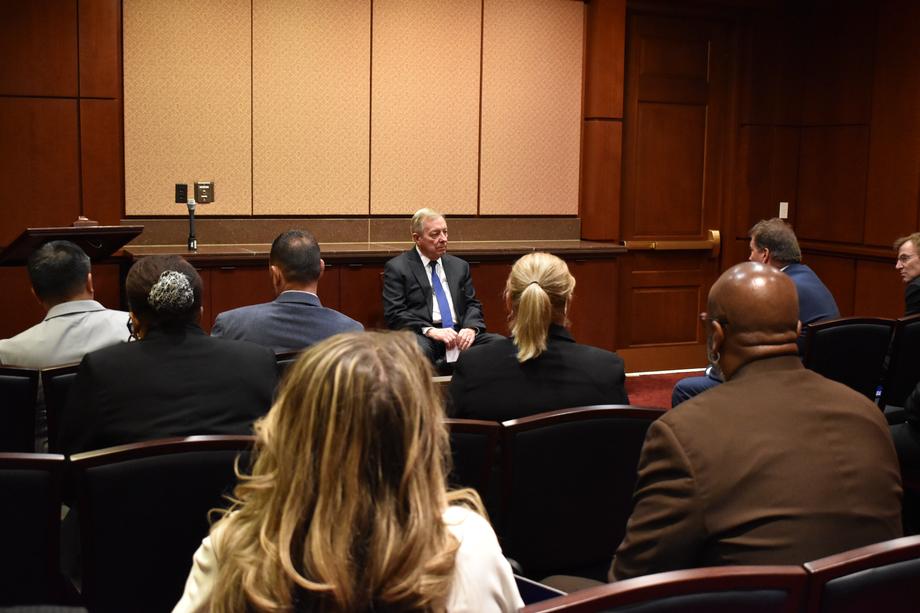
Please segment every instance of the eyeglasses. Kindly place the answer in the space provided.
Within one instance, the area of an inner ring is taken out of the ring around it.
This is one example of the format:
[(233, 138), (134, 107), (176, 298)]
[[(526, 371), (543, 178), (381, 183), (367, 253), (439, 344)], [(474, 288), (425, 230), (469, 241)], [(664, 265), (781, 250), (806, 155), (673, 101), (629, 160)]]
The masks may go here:
[(897, 257), (897, 261), (901, 263), (901, 264), (905, 264), (912, 259), (912, 258), (917, 256), (917, 254), (902, 254)]
[(126, 322), (126, 326), (129, 332), (129, 342), (137, 341), (138, 337), (135, 332), (132, 318), (129, 317)]
[(701, 312), (699, 315), (701, 322), (717, 322), (723, 326), (728, 326), (729, 324), (728, 320), (723, 317), (712, 317), (706, 312)]

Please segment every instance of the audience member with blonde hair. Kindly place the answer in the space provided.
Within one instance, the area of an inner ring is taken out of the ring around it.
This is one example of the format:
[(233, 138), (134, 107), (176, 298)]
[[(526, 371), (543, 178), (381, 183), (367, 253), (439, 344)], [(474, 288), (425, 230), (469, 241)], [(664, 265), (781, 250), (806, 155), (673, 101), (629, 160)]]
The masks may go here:
[(510, 315), (512, 338), (470, 349), (462, 354), (455, 368), (450, 387), (452, 414), (458, 417), (504, 421), (550, 410), (598, 404), (628, 404), (623, 360), (612, 352), (576, 343), (566, 327), (566, 314), (571, 303), (575, 280), (564, 261), (552, 254), (537, 252), (523, 256), (515, 263), (506, 283), (505, 299)]
[(291, 367), (271, 412), (256, 424), (255, 460), (251, 476), (241, 475), (232, 507), (215, 525), (196, 553), (184, 593), (174, 611), (447, 611), (510, 611), (523, 606), (511, 572), (474, 490), (446, 491), (449, 446), (441, 399), (431, 380), (433, 371), (410, 333), (340, 334), (312, 347)]

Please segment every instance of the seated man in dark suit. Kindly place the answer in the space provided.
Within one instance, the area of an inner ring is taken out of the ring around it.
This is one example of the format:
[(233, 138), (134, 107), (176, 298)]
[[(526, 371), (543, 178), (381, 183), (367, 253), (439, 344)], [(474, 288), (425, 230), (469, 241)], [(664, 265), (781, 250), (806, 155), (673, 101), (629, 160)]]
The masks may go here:
[(320, 256), (319, 244), (309, 231), (291, 230), (280, 234), (272, 244), (269, 261), (269, 269), (273, 286), (277, 296), (273, 302), (247, 306), (220, 313), (217, 317), (211, 332), (212, 336), (249, 341), (272, 348), (276, 352), (303, 349), (336, 334), (363, 330), (362, 324), (334, 310), (322, 306), (317, 295), (318, 283), (324, 269), (324, 263)]
[(447, 224), (442, 214), (424, 207), (414, 214), (411, 224), (411, 233), (415, 247), (389, 260), (385, 265), (383, 295), (384, 316), (389, 329), (410, 330), (416, 333), (419, 345), (433, 363), (447, 355), (450, 361), (472, 345), (495, 340), (498, 336), (486, 334), (481, 304), (475, 295), (468, 264), (464, 260), (447, 254), (448, 237)]
[(885, 418), (872, 402), (854, 390), (804, 368), (798, 356), (796, 341), (800, 326), (795, 286), (789, 276), (761, 263), (742, 263), (725, 272), (711, 288), (705, 320), (709, 358), (721, 368), (727, 382), (672, 409), (650, 426), (641, 454), (632, 513), (608, 577), (616, 580), (679, 569), (724, 565), (799, 564), (850, 549), (901, 536), (901, 478)]
[[(801, 263), (801, 252), (794, 232), (782, 219), (775, 218), (768, 220), (761, 220), (750, 229), (750, 252), (749, 261), (762, 263), (775, 267), (790, 277), (795, 285), (798, 297), (799, 311), (799, 319), (803, 326), (820, 321), (839, 317), (839, 311), (832, 295), (810, 267)], [(672, 393), (672, 407), (722, 382), (721, 374), (710, 366), (704, 376), (685, 378), (678, 382)], [(804, 336), (800, 335), (797, 340), (800, 356), (804, 350)]]
[(900, 274), (905, 285), (905, 316), (915, 315), (920, 312), (920, 255), (917, 250), (920, 246), (920, 232), (916, 232), (907, 236), (899, 238), (894, 242), (894, 247), (898, 254), (896, 262), (896, 268)]

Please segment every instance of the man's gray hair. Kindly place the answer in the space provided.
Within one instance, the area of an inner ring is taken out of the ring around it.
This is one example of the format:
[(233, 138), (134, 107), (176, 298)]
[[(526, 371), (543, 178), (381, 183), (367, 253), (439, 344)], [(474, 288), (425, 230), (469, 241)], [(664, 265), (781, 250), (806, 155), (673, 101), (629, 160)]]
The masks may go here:
[(772, 260), (778, 263), (786, 264), (797, 263), (801, 261), (801, 251), (795, 234), (785, 221), (779, 218), (758, 221), (749, 231), (749, 235), (758, 249), (769, 249)]
[(443, 218), (444, 216), (439, 212), (430, 208), (422, 208), (415, 212), (412, 218), (410, 226), (410, 230), (412, 234), (421, 234), (424, 228), (424, 225), (427, 220), (437, 218)]

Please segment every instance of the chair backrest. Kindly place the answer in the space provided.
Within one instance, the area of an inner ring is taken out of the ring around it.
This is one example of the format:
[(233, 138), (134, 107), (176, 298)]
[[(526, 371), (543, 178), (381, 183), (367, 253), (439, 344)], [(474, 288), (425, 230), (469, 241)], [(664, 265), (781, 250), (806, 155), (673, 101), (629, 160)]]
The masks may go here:
[(477, 490), (485, 501), (490, 493), (492, 472), (495, 466), (495, 459), (501, 428), (499, 422), (450, 418), (445, 420), (450, 433), (450, 442), (453, 466), (449, 479), (450, 485), (456, 487), (470, 487)]
[(920, 583), (920, 536), (911, 536), (862, 547), (804, 564), (809, 576), (809, 590), (807, 611), (831, 613), (859, 613), (867, 611), (883, 611), (887, 613), (905, 613), (918, 611), (918, 587)]
[[(70, 459), (75, 473), (78, 498), (83, 566), (83, 594), (86, 605), (93, 611), (167, 611), (178, 601), (191, 565), (193, 554), (209, 530), (209, 510), (226, 505), (222, 495), (229, 493), (235, 483), (234, 464), (237, 457), (251, 448), (254, 436), (194, 436), (138, 443), (72, 455)], [(240, 460), (241, 470), (248, 468), (248, 455)]]
[(805, 332), (805, 349), (803, 364), (808, 368), (828, 378), (844, 384), (874, 401), (876, 391), (882, 380), (885, 357), (888, 351), (895, 322), (891, 319), (879, 318), (852, 317), (825, 321), (808, 325)]
[(293, 351), (280, 352), (276, 353), (276, 358), (278, 381), (282, 381), (285, 374), (290, 366), (299, 358), (302, 353), (302, 349)]
[(500, 531), (505, 553), (521, 564), (526, 576), (537, 577), (558, 573), (603, 578), (616, 548), (622, 539), (631, 509), (639, 456), (648, 427), (665, 410), (611, 405), (557, 410), (502, 423), (503, 480)]
[(41, 381), (46, 413), (49, 451), (58, 451), (58, 436), (61, 419), (70, 389), (76, 377), (76, 373), (79, 369), (79, 363), (74, 363), (43, 369), (41, 371)]
[(894, 333), (891, 344), (890, 360), (883, 384), (883, 390), (880, 404), (882, 408), (889, 405), (899, 407), (903, 407), (908, 396), (920, 380), (920, 314), (909, 317), (901, 318), (896, 321)]
[(30, 452), (35, 450), (36, 403), (39, 377), (39, 370), (5, 366), (0, 366), (0, 417), (0, 452)]
[(632, 613), (734, 613), (741, 611), (748, 613), (799, 613), (804, 602), (807, 574), (801, 566), (734, 566), (675, 571), (646, 576), (582, 590), (524, 607), (522, 613), (621, 611)]
[(59, 539), (61, 504), (61, 481), (65, 464), (65, 456), (50, 454), (20, 453), (0, 453), (0, 491), (4, 500), (0, 507), (0, 538), (3, 554), (0, 558), (0, 606), (22, 604), (59, 602), (61, 581), (59, 570)]

